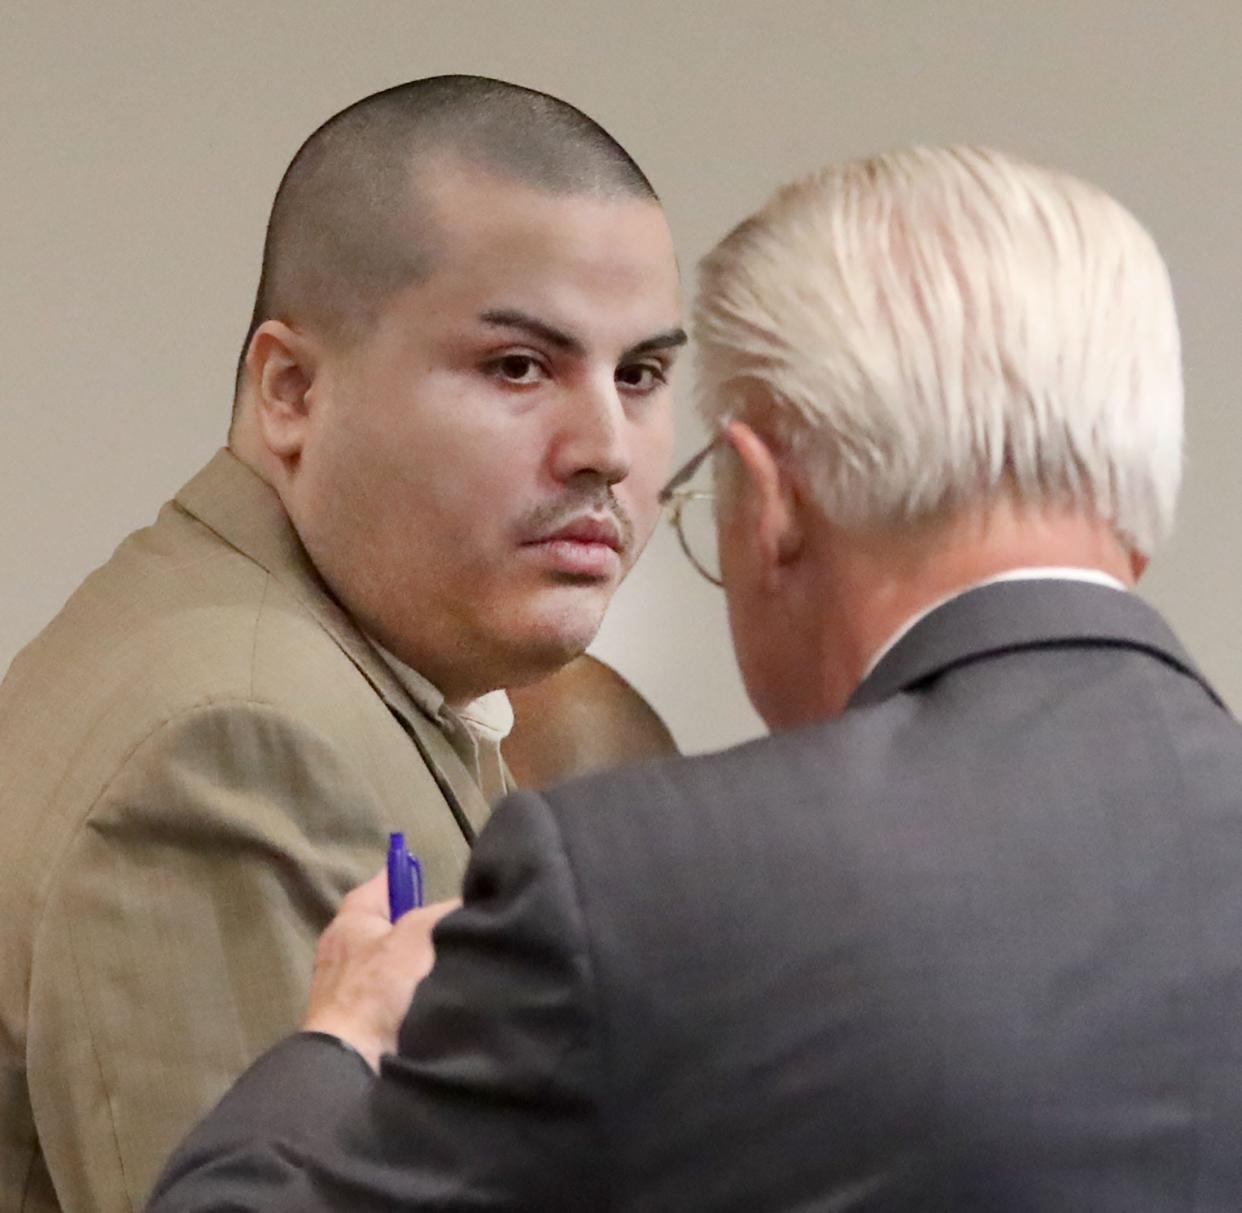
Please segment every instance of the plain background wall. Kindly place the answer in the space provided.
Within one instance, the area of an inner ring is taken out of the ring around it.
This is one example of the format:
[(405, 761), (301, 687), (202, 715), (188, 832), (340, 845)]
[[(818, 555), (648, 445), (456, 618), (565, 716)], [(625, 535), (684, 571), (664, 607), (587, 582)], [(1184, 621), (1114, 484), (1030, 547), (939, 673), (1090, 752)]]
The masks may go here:
[[(290, 0), (168, 0), (146, 3), (5, 0), (0, 41), (0, 293), (0, 669), (42, 625), (79, 581), (224, 442), (235, 358), (251, 309), (267, 210), (281, 171), (300, 142), (323, 118), (360, 96), (408, 78), (457, 70), (499, 76), (565, 96), (601, 121), (633, 152), (664, 197), (688, 277), (698, 256), (780, 182), (829, 160), (913, 142), (983, 141), (1071, 170), (1111, 190), (1151, 228), (1168, 258), (1180, 302), (1188, 385), (1188, 475), (1178, 530), (1143, 584), (1230, 701), (1242, 706), (1242, 658), (1235, 635), (1242, 593), (1237, 555), (1242, 506), (1237, 408), (1242, 376), (1242, 203), (1242, 0), (880, 0), (639, 2)], [(647, 693), (687, 749), (712, 748), (759, 732), (734, 670), (720, 595), (691, 573), (664, 527), (614, 607), (595, 648)], [(681, 382), (682, 452), (699, 441)]]

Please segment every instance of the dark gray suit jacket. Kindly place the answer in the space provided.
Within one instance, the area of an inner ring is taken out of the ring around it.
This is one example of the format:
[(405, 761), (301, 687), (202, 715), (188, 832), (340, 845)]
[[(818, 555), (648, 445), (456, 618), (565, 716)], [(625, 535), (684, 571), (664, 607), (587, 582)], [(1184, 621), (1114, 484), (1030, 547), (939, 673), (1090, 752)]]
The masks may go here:
[(153, 1210), (661, 1210), (1167, 1213), (1242, 1209), (1242, 735), (1158, 617), (1136, 597), (1078, 582), (1023, 582), (976, 589), (933, 612), (882, 660), (841, 720), (792, 731), (707, 758), (659, 763), (508, 800), (479, 839), (465, 883), (465, 907), (438, 928), (438, 964), (413, 1001), (396, 1055), (373, 1082), (357, 1058), (321, 1038), (296, 1036), (262, 1058), (173, 1158)]

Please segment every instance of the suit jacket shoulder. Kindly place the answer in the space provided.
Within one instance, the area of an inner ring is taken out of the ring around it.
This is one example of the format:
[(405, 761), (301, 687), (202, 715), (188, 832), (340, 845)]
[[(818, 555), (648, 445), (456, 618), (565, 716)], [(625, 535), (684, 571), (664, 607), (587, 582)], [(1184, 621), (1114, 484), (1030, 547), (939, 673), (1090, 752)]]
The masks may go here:
[(129, 537), (14, 662), (0, 692), (0, 912), (5, 922), (0, 1010), (0, 1207), (34, 1175), (31, 1209), (53, 1208), (52, 1179), (64, 1209), (123, 1210), (139, 1201), (177, 1135), (254, 1055), (295, 1023), (305, 992), (314, 940), (346, 889), (369, 876), (382, 861), (387, 831), (403, 828), (424, 860), (432, 897), (456, 893), (468, 854), (466, 806), (479, 814), (480, 795), (443, 738), (319, 583), (271, 491), (224, 452), (144, 529)]

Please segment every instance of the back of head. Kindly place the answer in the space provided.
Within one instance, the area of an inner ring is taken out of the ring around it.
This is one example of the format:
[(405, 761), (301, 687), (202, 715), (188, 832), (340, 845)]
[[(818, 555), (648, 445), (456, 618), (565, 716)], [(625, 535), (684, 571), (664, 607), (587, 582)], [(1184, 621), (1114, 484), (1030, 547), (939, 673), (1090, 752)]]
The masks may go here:
[(1150, 236), (1120, 204), (1088, 184), (984, 148), (915, 148), (829, 167), (787, 187), (724, 240), (703, 262), (698, 317), (700, 408), (708, 421), (760, 408), (798, 456), (820, 507), (836, 525), (863, 530), (931, 519), (1005, 495), (1019, 506), (1069, 508), (1106, 521), (1127, 547), (1146, 555), (1171, 526), (1181, 467), (1182, 392), (1178, 330), (1167, 271)]
[(238, 370), (239, 393), (250, 338), (266, 319), (316, 327), (324, 333), (347, 340), (365, 329), (393, 291), (427, 274), (436, 261), (435, 232), (420, 202), (420, 178), (448, 156), (549, 193), (656, 198), (652, 187), (630, 156), (603, 128), (570, 104), (532, 89), (484, 77), (447, 75), (404, 83), (362, 99), (325, 121), (300, 147), (281, 180), (269, 220), (256, 303)]

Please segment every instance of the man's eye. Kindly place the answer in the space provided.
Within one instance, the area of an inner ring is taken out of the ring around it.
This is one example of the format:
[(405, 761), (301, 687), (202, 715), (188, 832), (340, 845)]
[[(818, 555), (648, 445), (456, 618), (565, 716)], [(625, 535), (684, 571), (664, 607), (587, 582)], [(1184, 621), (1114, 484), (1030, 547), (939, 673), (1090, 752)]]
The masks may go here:
[(494, 360), (487, 365), (488, 371), (496, 377), (513, 384), (533, 384), (545, 377), (545, 371), (541, 363), (531, 355), (509, 354)]
[(656, 364), (642, 363), (619, 367), (616, 373), (616, 381), (628, 390), (643, 393), (653, 391), (667, 380), (664, 367)]

